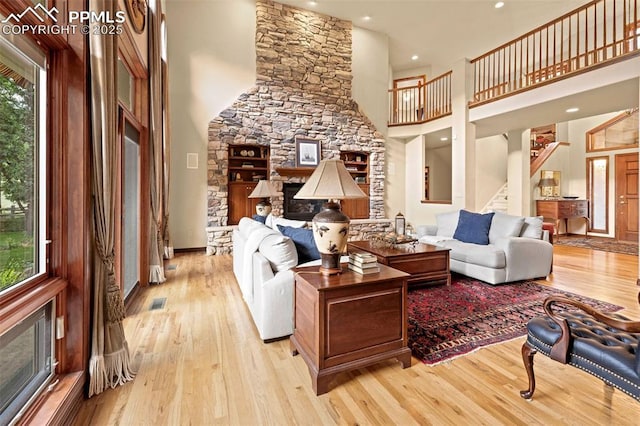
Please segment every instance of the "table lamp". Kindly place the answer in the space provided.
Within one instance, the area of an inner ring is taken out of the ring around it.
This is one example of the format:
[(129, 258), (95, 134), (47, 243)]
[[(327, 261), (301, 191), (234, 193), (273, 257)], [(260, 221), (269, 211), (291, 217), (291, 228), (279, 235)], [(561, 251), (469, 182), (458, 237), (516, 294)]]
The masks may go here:
[(550, 198), (553, 194), (553, 190), (552, 188), (558, 185), (557, 181), (553, 178), (545, 177), (546, 178), (541, 178), (538, 184), (540, 188), (541, 196), (548, 198)]
[(273, 196), (279, 196), (280, 194), (271, 182), (266, 180), (260, 180), (248, 198), (262, 198), (256, 206), (256, 214), (260, 216), (267, 216), (272, 211), (272, 207), (269, 198)]
[(339, 200), (347, 199), (366, 198), (367, 196), (358, 186), (342, 161), (335, 159), (322, 160), (307, 181), (294, 197), (296, 199), (324, 199), (328, 200), (322, 207), (321, 212), (315, 215), (312, 221), (314, 239), (321, 256), (321, 265), (319, 271), (325, 275), (341, 274), (340, 257), (346, 250), (350, 219), (340, 211)]

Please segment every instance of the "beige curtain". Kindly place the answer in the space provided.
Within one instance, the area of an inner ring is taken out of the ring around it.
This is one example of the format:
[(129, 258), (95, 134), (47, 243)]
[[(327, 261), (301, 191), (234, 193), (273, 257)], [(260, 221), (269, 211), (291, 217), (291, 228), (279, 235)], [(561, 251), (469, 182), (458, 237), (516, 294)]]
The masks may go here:
[(149, 282), (154, 283), (161, 283), (166, 280), (163, 265), (164, 250), (163, 221), (164, 212), (163, 189), (164, 185), (162, 152), (163, 140), (162, 106), (163, 102), (162, 91), (162, 68), (160, 39), (161, 35), (159, 7), (160, 1), (152, 0), (149, 5), (149, 62), (150, 84), (150, 152), (151, 156), (150, 169), (151, 210), (150, 233), (150, 267)]
[[(116, 200), (117, 101), (115, 76), (116, 72), (117, 51), (115, 35), (94, 35), (92, 30), (89, 36), (91, 83), (92, 146), (92, 164), (93, 220), (95, 248), (94, 253), (95, 273), (94, 278), (91, 356), (89, 368), (90, 379), (89, 396), (99, 394), (108, 387), (112, 388), (132, 380), (134, 376), (122, 322), (125, 316), (125, 311), (120, 289), (115, 279), (114, 256)], [(100, 12), (107, 11), (114, 16), (116, 2), (109, 0), (89, 0), (90, 11)]]
[[(170, 259), (174, 257), (174, 250), (170, 235), (169, 222), (169, 193), (170, 171), (170, 138), (168, 86), (168, 68), (166, 60), (166, 52), (162, 52), (162, 85), (163, 107), (163, 193), (164, 218), (163, 223), (164, 255), (166, 259)], [(164, 46), (166, 46), (166, 21), (163, 13), (162, 17), (163, 29), (161, 29), (161, 36), (164, 42)]]

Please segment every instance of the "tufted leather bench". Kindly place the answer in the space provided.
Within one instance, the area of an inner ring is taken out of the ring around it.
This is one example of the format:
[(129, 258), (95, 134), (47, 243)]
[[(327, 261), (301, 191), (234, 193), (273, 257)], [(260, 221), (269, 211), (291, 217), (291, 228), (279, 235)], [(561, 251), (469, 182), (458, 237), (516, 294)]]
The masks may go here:
[[(640, 337), (640, 322), (634, 322), (620, 315), (614, 314), (606, 315), (589, 306), (564, 297), (551, 296), (544, 301), (544, 309), (548, 316), (532, 318), (527, 325), (527, 339), (522, 348), (523, 361), (529, 377), (529, 388), (520, 392), (521, 396), (526, 399), (532, 398), (535, 388), (535, 380), (533, 368), (533, 358), (536, 352), (540, 352), (556, 361), (579, 368), (601, 379), (607, 384), (621, 390), (640, 402), (640, 352), (638, 348)], [(553, 305), (557, 304), (568, 305), (581, 309), (578, 311), (554, 312)]]

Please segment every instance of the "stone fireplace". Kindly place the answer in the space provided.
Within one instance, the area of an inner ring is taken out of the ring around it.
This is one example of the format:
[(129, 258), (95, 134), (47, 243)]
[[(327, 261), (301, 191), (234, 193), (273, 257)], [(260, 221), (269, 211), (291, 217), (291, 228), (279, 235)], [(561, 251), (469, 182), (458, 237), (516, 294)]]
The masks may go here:
[[(276, 170), (295, 167), (295, 137), (300, 136), (320, 141), (322, 158), (338, 158), (341, 151), (360, 151), (369, 153), (369, 190), (370, 198), (369, 219), (384, 219), (384, 176), (385, 142), (382, 134), (378, 132), (351, 97), (352, 79), (351, 69), (352, 47), (351, 22), (287, 6), (267, 0), (256, 0), (256, 85), (240, 95), (238, 99), (209, 123), (208, 160), (208, 254), (228, 253), (230, 249), (228, 218), (228, 144), (249, 144), (270, 146), (270, 163), (268, 177), (279, 191), (303, 183), (306, 177), (281, 175)], [(285, 209), (283, 197), (272, 198), (273, 215), (303, 214)], [(305, 203), (293, 203), (287, 208), (303, 210), (314, 205), (304, 199)]]
[(283, 182), (283, 216), (288, 219), (296, 220), (311, 221), (316, 214), (320, 212), (324, 200), (293, 199), (295, 195), (303, 185), (303, 183)]

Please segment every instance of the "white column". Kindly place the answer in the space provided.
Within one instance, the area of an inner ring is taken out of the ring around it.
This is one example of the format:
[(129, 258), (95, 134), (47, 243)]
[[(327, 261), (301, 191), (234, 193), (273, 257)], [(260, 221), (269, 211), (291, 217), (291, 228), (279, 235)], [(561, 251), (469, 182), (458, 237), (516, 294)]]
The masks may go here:
[(476, 139), (475, 125), (469, 122), (468, 103), (473, 93), (473, 67), (467, 59), (456, 61), (453, 67), (451, 86), (452, 106), (452, 202), (453, 208), (463, 208), (473, 211), (477, 210), (475, 197), (476, 193), (476, 163), (475, 159)]
[(508, 168), (507, 172), (508, 192), (508, 214), (529, 216), (531, 209), (530, 172), (530, 149), (529, 132), (519, 128), (519, 130), (512, 130), (508, 132)]

